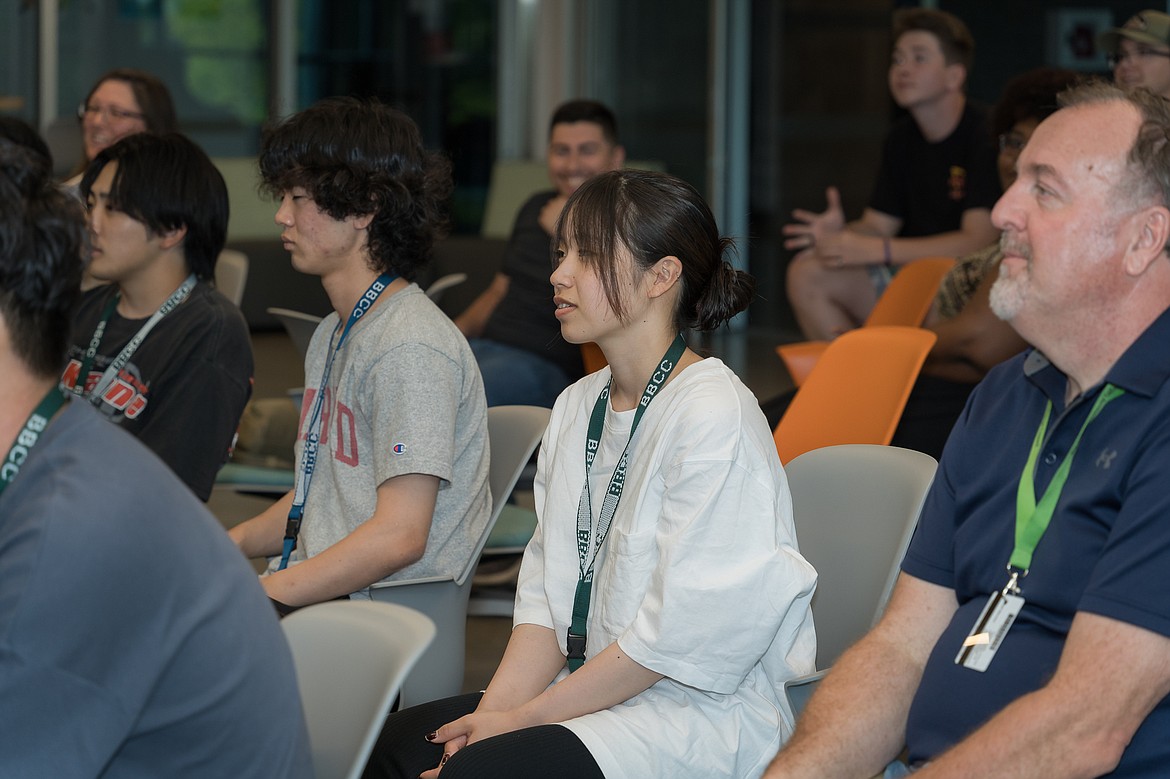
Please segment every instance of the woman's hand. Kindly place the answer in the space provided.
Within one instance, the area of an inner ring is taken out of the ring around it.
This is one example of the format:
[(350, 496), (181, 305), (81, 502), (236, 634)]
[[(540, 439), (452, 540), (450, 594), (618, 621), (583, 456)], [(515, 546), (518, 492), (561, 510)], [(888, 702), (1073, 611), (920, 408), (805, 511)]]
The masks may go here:
[(436, 768), (421, 774), (421, 779), (436, 779), (447, 759), (464, 746), (498, 735), (520, 729), (527, 726), (514, 711), (482, 711), (478, 710), (439, 728), (428, 740), (444, 745), (443, 758)]

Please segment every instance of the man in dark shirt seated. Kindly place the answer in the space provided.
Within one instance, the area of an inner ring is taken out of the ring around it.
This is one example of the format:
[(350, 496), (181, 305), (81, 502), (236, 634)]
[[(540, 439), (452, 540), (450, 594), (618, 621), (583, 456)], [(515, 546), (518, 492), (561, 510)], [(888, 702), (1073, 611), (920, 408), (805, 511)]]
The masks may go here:
[(536, 193), (523, 205), (517, 217), (502, 268), (489, 287), (454, 321), (471, 345), (483, 376), (488, 406), (519, 404), (550, 407), (563, 389), (584, 374), (579, 346), (564, 341), (553, 312), (550, 241), (558, 217), (569, 196), (590, 177), (622, 167), (626, 153), (618, 141), (616, 121), (610, 109), (595, 101), (577, 100), (562, 104), (551, 117), (547, 158), (549, 176), (556, 190)]
[(89, 165), (79, 187), (89, 213), (91, 276), (108, 283), (85, 292), (74, 317), (69, 363), (62, 379), (64, 388), (83, 397), (154, 451), (203, 501), (209, 497), (218, 470), (228, 458), (239, 421), (252, 389), (253, 362), (248, 328), (239, 309), (213, 287), (214, 267), (227, 235), (228, 199), (224, 180), (204, 152), (182, 135), (136, 134), (101, 151)]

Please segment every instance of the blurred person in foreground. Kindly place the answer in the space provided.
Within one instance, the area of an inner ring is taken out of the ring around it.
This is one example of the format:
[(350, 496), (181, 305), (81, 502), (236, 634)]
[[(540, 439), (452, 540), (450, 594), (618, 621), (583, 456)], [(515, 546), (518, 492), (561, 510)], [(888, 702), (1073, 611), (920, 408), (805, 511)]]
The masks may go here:
[(50, 182), (48, 170), (27, 150), (0, 139), (0, 453), (0, 700), (0, 775), (16, 777), (311, 777), (307, 737), (289, 648), (251, 569), (241, 560), (219, 524), (159, 460), (131, 436), (107, 423), (89, 404), (71, 398), (57, 386), (68, 341), (70, 314), (78, 293), (84, 220), (79, 203)]

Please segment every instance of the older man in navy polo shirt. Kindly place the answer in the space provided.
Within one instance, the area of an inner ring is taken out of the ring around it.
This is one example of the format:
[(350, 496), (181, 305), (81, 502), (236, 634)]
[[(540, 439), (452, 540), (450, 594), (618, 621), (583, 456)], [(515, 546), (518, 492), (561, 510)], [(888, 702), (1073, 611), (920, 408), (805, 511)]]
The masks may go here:
[[(1062, 95), (1063, 108), (1041, 124), (1018, 160), (1019, 177), (993, 210), (993, 223), (1003, 231), (1004, 258), (992, 296), (992, 308), (1036, 348), (995, 369), (975, 392), (949, 441), (890, 606), (878, 626), (842, 658), (813, 697), (789, 745), (778, 755), (767, 776), (871, 776), (906, 748), (915, 777), (971, 776), (1054, 777), (1164, 777), (1170, 765), (1170, 494), (1170, 257), (1170, 110), (1160, 97), (1095, 83)], [(907, 768), (890, 764), (887, 777)]]

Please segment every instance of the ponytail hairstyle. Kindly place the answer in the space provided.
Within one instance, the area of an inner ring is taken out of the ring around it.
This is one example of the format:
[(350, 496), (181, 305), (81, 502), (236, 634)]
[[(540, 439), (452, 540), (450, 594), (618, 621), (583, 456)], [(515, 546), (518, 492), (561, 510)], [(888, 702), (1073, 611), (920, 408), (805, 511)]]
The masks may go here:
[[(673, 326), (680, 332), (688, 329), (715, 330), (749, 305), (755, 294), (755, 280), (745, 272), (735, 270), (723, 257), (734, 246), (730, 238), (720, 237), (713, 213), (694, 187), (676, 177), (652, 171), (622, 169), (592, 177), (570, 197), (557, 222), (553, 248), (571, 244), (579, 250), (582, 263), (596, 270), (608, 303), (620, 321), (627, 321), (621, 289), (667, 255), (677, 257), (681, 264), (680, 291)], [(628, 249), (634, 261), (630, 277), (624, 280), (616, 260), (622, 246)]]

